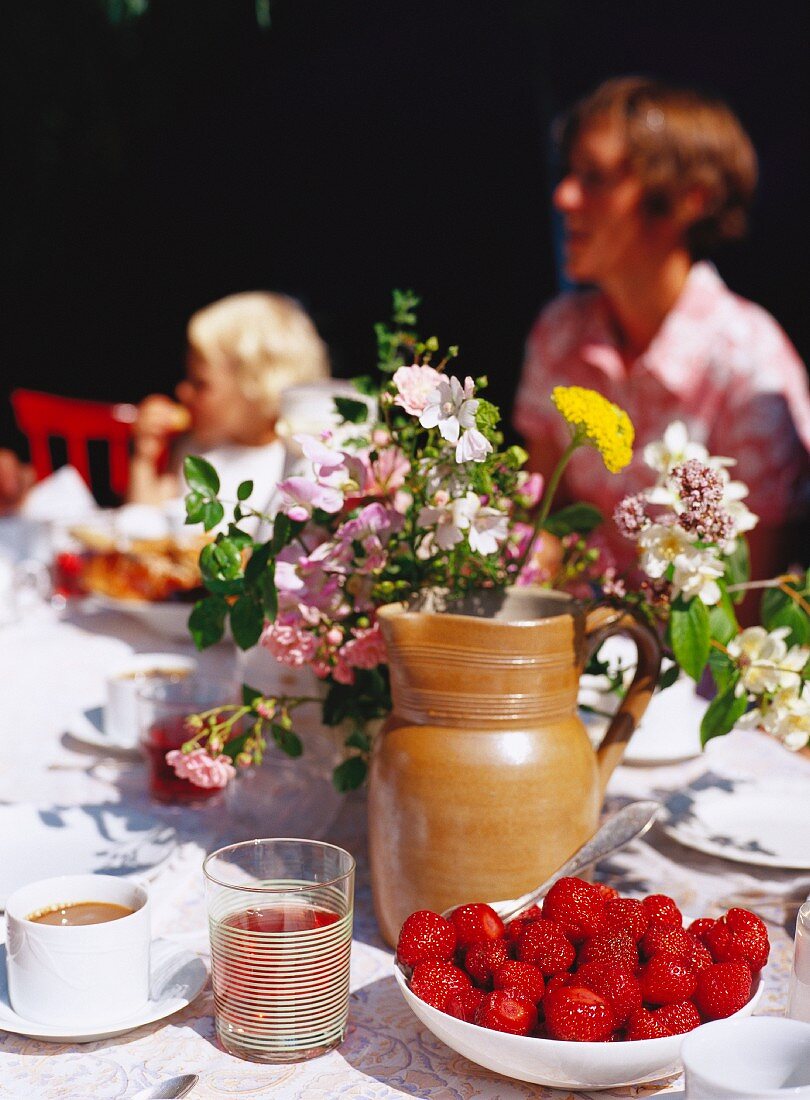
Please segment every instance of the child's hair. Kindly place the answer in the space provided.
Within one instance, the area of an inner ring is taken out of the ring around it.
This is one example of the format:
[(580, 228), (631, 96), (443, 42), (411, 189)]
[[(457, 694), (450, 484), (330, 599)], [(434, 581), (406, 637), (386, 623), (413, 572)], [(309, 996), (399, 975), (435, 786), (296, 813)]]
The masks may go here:
[(190, 347), (209, 361), (226, 365), (234, 371), (240, 390), (248, 400), (255, 402), (258, 411), (269, 419), (278, 418), (281, 392), (293, 385), (319, 381), (329, 377), (329, 361), (326, 347), (304, 309), (293, 299), (284, 295), (265, 292), (245, 292), (226, 297), (196, 312), (187, 325), (187, 336)]

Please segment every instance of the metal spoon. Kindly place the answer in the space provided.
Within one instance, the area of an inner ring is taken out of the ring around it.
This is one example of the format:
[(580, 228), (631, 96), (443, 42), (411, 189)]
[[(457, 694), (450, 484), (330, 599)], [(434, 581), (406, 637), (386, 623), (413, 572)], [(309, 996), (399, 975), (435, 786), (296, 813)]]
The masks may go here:
[(170, 1078), (156, 1085), (149, 1086), (136, 1094), (130, 1100), (172, 1100), (186, 1096), (199, 1081), (199, 1076), (195, 1074), (187, 1074)]
[[(489, 903), (505, 923), (544, 897), (554, 883), (560, 878), (577, 875), (589, 866), (619, 850), (631, 841), (644, 835), (651, 826), (663, 807), (657, 802), (645, 800), (631, 803), (606, 820), (591, 838), (576, 851), (564, 864), (539, 886), (519, 898)], [(457, 906), (453, 906), (441, 915), (447, 917)]]

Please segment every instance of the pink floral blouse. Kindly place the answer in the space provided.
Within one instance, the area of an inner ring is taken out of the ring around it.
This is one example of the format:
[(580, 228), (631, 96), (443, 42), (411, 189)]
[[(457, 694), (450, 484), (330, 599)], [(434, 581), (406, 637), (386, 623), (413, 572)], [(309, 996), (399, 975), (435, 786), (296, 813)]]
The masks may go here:
[(627, 411), (637, 431), (633, 463), (619, 475), (607, 473), (597, 453), (588, 447), (576, 453), (565, 476), (570, 497), (592, 501), (608, 518), (621, 497), (653, 483), (654, 475), (643, 463), (643, 445), (661, 438), (667, 425), (678, 418), (686, 423), (691, 439), (705, 444), (711, 454), (735, 457), (734, 477), (749, 484), (748, 506), (767, 524), (777, 525), (807, 505), (810, 440), (810, 395), (805, 367), (779, 324), (760, 307), (730, 292), (711, 263), (694, 264), (682, 293), (645, 353), (627, 367), (622, 359), (599, 291), (563, 293), (543, 310), (529, 335), (524, 366), (516, 401), (514, 425), (529, 442), (552, 438), (561, 447), (568, 441), (568, 428), (550, 402), (550, 390), (557, 384), (592, 387)]

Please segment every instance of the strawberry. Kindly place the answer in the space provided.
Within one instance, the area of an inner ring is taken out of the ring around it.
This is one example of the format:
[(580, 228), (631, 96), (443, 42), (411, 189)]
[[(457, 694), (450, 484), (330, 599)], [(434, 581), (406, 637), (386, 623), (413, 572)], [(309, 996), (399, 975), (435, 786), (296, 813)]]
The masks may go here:
[(449, 994), (463, 991), (472, 987), (470, 979), (466, 973), (449, 962), (428, 960), (417, 964), (410, 981), (410, 988), (415, 995), (428, 1004), (441, 1010), (445, 1010), (445, 1003)]
[(579, 963), (585, 963), (599, 961), (611, 962), (632, 973), (638, 969), (639, 961), (636, 943), (627, 934), (619, 933), (614, 935), (598, 934), (585, 941), (579, 952)]
[(595, 883), (594, 885), (602, 898), (607, 902), (611, 900), (615, 900), (619, 898), (619, 893), (615, 888), (604, 883)]
[(632, 1015), (628, 1023), (627, 1032), (627, 1039), (633, 1041), (668, 1037), (670, 1033), (663, 1021), (658, 1018), (656, 1013), (642, 1007)]
[(697, 979), (687, 959), (682, 956), (665, 954), (656, 954), (642, 967), (639, 977), (643, 999), (646, 1004), (662, 1005), (675, 1003), (689, 999), (695, 991)]
[(701, 1024), (700, 1014), (691, 1000), (677, 1003), (665, 1005), (654, 1012), (656, 1019), (662, 1023), (671, 1035), (684, 1034)]
[(452, 925), (437, 913), (427, 910), (413, 912), (405, 921), (400, 931), (397, 947), (397, 960), (406, 966), (411, 967), (422, 961), (433, 960), (446, 961), (452, 958), (456, 945), (456, 933)]
[(629, 972), (607, 961), (587, 962), (579, 967), (575, 975), (571, 976), (570, 981), (582, 985), (603, 997), (608, 1003), (612, 1011), (616, 1025), (621, 1028), (627, 1021), (642, 1005), (641, 989), (638, 980)]
[(615, 1028), (615, 1020), (607, 1000), (584, 986), (574, 986), (555, 988), (547, 992), (544, 1002), (546, 1027), (549, 1037), (553, 1039), (584, 1042), (602, 1042), (608, 1040)]
[(643, 898), (641, 904), (650, 921), (671, 925), (675, 927), (682, 927), (683, 922), (681, 913), (674, 901), (671, 897), (661, 894), (654, 894)]
[(476, 1011), (474, 1022), (480, 1026), (499, 1031), (517, 1035), (527, 1035), (535, 1029), (538, 1021), (536, 1005), (524, 993), (499, 989), (486, 995)]
[(740, 960), (747, 962), (752, 972), (757, 973), (765, 966), (769, 953), (769, 941), (767, 927), (761, 919), (750, 911), (739, 908), (732, 908), (705, 933), (705, 943), (711, 953), (713, 960), (718, 963)]
[(691, 942), (689, 948), (684, 954), (696, 974), (700, 971), (712, 965), (712, 957), (706, 946), (699, 940), (690, 936)]
[(640, 950), (648, 958), (659, 953), (687, 955), (691, 952), (696, 941), (685, 931), (670, 924), (662, 924), (656, 921), (651, 923), (640, 942)]
[(723, 963), (716, 963), (697, 974), (697, 985), (693, 999), (703, 1018), (709, 1020), (725, 1018), (740, 1010), (747, 1002), (750, 996), (752, 980), (749, 966), (743, 960)]
[(474, 944), (467, 950), (464, 961), (464, 968), (477, 985), (491, 989), (493, 974), (509, 958), (507, 946), (505, 940), (490, 940), (486, 942)]
[(646, 931), (649, 924), (649, 918), (640, 901), (636, 899), (619, 897), (608, 901), (605, 908), (605, 930), (609, 933), (623, 933), (629, 936), (636, 942), (640, 941)]
[(519, 915), (519, 919), (527, 921), (534, 921), (542, 919), (542, 907), (535, 904), (524, 910)]
[(595, 886), (579, 878), (561, 878), (551, 888), (546, 896), (543, 906), (543, 915), (544, 919), (559, 923), (565, 933), (574, 943), (578, 943), (604, 929), (605, 911), (606, 903)]
[(708, 930), (714, 926), (716, 921), (710, 918), (699, 918), (691, 923), (688, 927), (687, 932), (705, 945), (705, 937)]
[(505, 928), (504, 923), (491, 907), (484, 903), (472, 903), (458, 906), (450, 915), (449, 920), (455, 928), (458, 948), (466, 948), (473, 944), (502, 938)]
[(543, 997), (545, 988), (542, 973), (537, 967), (530, 963), (508, 960), (495, 971), (493, 978), (494, 988), (523, 993), (536, 1005)]
[(516, 952), (518, 960), (531, 963), (537, 966), (545, 976), (551, 975), (567, 971), (573, 964), (576, 958), (576, 950), (564, 933), (561, 926), (549, 920), (542, 920), (530, 924), (519, 936)]
[(508, 923), (505, 928), (504, 938), (511, 949), (518, 941), (521, 934), (533, 921), (526, 920), (521, 917), (517, 917)]
[(444, 1008), (445, 1012), (469, 1023), (474, 1022), (475, 1013), (485, 995), (483, 991), (470, 986), (470, 987), (449, 993), (446, 998)]

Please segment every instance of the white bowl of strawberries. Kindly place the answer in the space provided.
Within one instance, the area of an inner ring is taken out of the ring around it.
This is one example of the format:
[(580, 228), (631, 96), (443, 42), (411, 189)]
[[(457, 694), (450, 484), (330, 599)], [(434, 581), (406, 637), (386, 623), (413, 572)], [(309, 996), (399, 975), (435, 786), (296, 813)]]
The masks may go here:
[(679, 1073), (682, 1036), (707, 1021), (751, 1015), (763, 991), (762, 971), (770, 951), (766, 925), (748, 910), (732, 909), (718, 920), (698, 919), (684, 928), (682, 915), (672, 899), (662, 894), (639, 899), (620, 897), (612, 888), (566, 877), (553, 885), (540, 908), (534, 906), (505, 926), (492, 907), (484, 903), (462, 904), (445, 917), (425, 910), (410, 915), (400, 929), (395, 977), (407, 1002), (420, 1021), (450, 1048), (487, 1069), (520, 1080), (558, 1088), (608, 1088), (654, 1081)]

